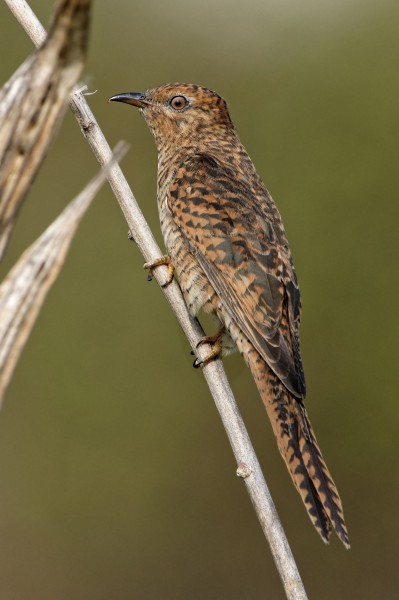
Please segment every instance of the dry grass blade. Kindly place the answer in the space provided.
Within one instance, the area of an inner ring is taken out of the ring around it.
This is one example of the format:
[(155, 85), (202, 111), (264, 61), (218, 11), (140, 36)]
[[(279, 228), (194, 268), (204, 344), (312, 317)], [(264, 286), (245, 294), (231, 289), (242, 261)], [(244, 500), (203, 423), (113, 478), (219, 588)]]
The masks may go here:
[[(76, 230), (81, 220), (98, 190), (105, 180), (108, 174), (108, 164), (65, 209), (61, 214), (20, 258), (0, 287), (0, 405), (16, 364), (42, 305), (48, 292), (63, 266), (67, 253)], [(110, 162), (109, 166), (124, 155), (127, 148), (127, 144), (118, 144), (114, 152), (115, 159)]]
[(56, 11), (48, 36), (42, 46), (24, 62), (0, 92), (0, 259), (3, 256), (19, 209), (38, 169), (64, 113), (71, 92), (81, 73), (86, 53), (90, 6), (90, 0), (63, 0)]

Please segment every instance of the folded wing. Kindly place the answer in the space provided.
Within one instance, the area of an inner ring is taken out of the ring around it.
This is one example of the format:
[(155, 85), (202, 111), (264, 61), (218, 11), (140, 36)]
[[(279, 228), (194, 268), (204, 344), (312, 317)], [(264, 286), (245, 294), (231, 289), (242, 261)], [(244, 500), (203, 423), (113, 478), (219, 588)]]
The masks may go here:
[(233, 171), (219, 163), (217, 157), (201, 154), (188, 159), (177, 171), (169, 191), (168, 204), (174, 219), (181, 231), (188, 249), (195, 256), (230, 316), (290, 392), (299, 397), (305, 397), (305, 382), (300, 354), (298, 332), (300, 317), (300, 296), (294, 269), (280, 216), (269, 194), (260, 182), (254, 191), (253, 182), (237, 177)]

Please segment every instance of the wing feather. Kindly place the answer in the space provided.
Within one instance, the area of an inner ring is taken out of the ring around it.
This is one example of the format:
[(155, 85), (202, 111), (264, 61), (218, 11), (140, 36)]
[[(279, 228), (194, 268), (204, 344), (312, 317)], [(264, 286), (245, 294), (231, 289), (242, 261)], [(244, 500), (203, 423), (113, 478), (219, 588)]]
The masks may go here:
[(305, 383), (299, 348), (298, 334), (300, 315), (300, 302), (298, 286), (281, 218), (267, 190), (262, 185), (256, 190), (244, 179), (238, 180), (232, 171), (218, 163), (217, 158), (197, 154), (178, 169), (169, 191), (168, 204), (174, 219), (180, 229), (189, 251), (193, 253), (222, 302), (224, 308), (287, 388), (297, 397), (305, 397)]

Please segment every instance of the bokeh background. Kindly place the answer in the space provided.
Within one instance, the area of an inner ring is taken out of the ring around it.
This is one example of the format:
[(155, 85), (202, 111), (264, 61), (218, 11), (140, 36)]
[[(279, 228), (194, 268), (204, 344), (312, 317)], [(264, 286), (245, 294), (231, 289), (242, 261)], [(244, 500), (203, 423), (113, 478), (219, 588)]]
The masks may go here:
[[(156, 200), (156, 151), (144, 122), (132, 107), (105, 103), (110, 95), (173, 81), (196, 82), (215, 89), (227, 99), (239, 134), (278, 204), (286, 226), (300, 281), (304, 308), (301, 336), (309, 394), (307, 405), (317, 436), (342, 495), (352, 543), (348, 553), (334, 537), (327, 548), (314, 532), (280, 458), (264, 410), (250, 375), (238, 355), (225, 360), (225, 365), (310, 597), (327, 600), (396, 598), (398, 587), (398, 296), (398, 106), (399, 4), (394, 0), (306, 0), (141, 1), (96, 2), (85, 79), (95, 94), (87, 98), (111, 144), (126, 138), (133, 145), (123, 165), (134, 192), (160, 243)], [(13, 600), (154, 599), (281, 599), (284, 593), (242, 482), (235, 477), (235, 465), (225, 434), (201, 373), (192, 369), (189, 348), (155, 282), (147, 283), (139, 252), (127, 239), (127, 227), (109, 188), (103, 188), (80, 228), (63, 272), (49, 296), (15, 374), (0, 417), (0, 597)], [(1, 273), (3, 277), (26, 246), (35, 239), (97, 170), (96, 162), (69, 113), (26, 202)], [(0, 82), (4, 82), (33, 48), (3, 3), (0, 7)], [(44, 24), (48, 22), (53, 1), (32, 0), (31, 4)]]

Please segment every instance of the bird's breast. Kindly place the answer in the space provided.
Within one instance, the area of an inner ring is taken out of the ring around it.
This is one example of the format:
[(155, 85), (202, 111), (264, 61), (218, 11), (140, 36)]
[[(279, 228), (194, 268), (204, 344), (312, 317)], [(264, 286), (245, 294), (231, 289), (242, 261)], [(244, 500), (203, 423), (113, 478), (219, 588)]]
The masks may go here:
[(158, 193), (158, 204), (161, 228), (167, 251), (172, 261), (184, 297), (190, 313), (194, 316), (202, 309), (207, 312), (217, 312), (219, 301), (213, 288), (194, 255), (190, 250), (183, 232), (177, 225), (175, 221), (168, 205), (168, 191), (161, 188)]

